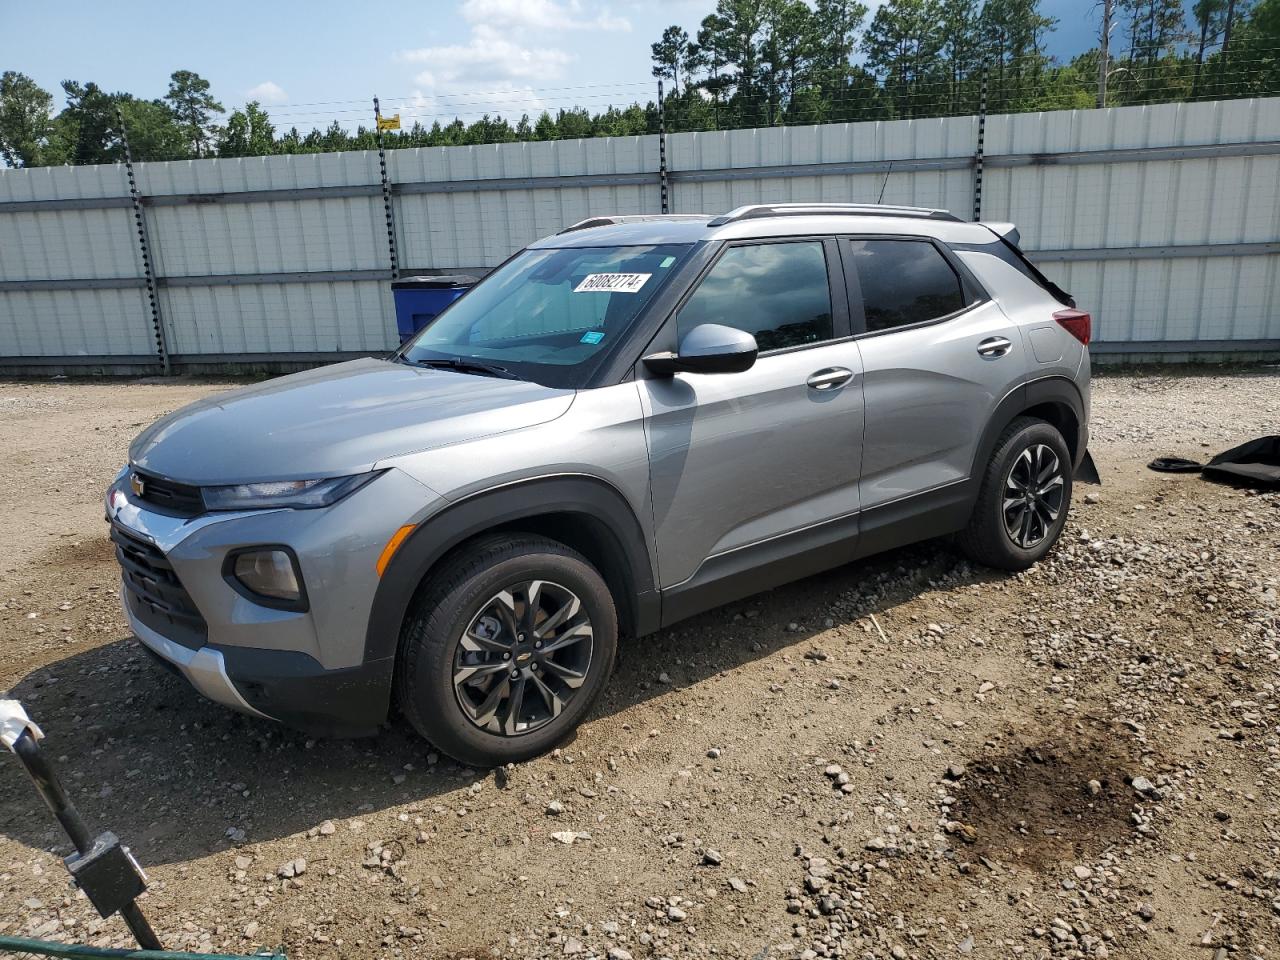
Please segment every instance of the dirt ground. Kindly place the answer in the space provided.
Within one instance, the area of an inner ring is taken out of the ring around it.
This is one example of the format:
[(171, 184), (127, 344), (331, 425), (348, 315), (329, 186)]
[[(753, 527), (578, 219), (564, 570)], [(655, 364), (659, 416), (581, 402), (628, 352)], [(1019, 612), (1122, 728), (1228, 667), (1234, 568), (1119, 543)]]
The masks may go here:
[[(704, 615), (658, 636), (628, 642), (608, 693), (571, 744), (505, 775), (456, 767), (397, 727), (370, 741), (319, 741), (209, 705), (149, 662), (124, 628), (99, 499), (137, 431), (163, 413), (227, 385), (201, 382), (0, 383), (0, 507), (8, 518), (0, 544), (0, 685), (27, 704), (87, 820), (122, 835), (148, 870), (152, 886), (142, 903), (168, 947), (237, 953), (283, 944), (292, 958), (409, 957), (977, 957), (1273, 958), (1280, 954), (1280, 625), (1280, 498), (1144, 469), (1155, 454), (1203, 457), (1280, 426), (1280, 369), (1111, 375), (1095, 380), (1093, 450), (1105, 485), (1079, 488), (1063, 542), (1041, 566), (1015, 577), (973, 569), (942, 544), (921, 545), (841, 569)], [(70, 886), (60, 860), (70, 849), (11, 756), (0, 759), (0, 932), (116, 946), (130, 943), (119, 919), (103, 921)]]

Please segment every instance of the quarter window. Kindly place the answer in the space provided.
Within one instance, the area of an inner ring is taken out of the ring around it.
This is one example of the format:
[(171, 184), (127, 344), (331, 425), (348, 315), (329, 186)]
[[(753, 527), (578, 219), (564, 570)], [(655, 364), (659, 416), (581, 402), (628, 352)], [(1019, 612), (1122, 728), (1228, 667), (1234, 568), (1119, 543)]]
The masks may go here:
[(681, 309), (678, 319), (678, 332), (681, 337), (699, 324), (712, 323), (734, 327), (754, 335), (761, 352), (828, 340), (833, 337), (832, 314), (825, 254), (821, 241), (799, 241), (733, 246), (724, 253)]
[(966, 303), (958, 275), (938, 250), (926, 240), (851, 240), (849, 245), (859, 284), (867, 331), (878, 331), (938, 319), (962, 309)]

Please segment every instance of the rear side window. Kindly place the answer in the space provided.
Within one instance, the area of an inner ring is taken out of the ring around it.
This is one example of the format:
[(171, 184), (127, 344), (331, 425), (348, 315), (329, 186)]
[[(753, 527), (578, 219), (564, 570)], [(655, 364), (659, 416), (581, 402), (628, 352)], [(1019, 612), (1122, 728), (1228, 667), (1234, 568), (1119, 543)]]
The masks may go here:
[(1047, 278), (1035, 265), (1031, 263), (1017, 246), (1007, 239), (997, 234), (997, 243), (980, 245), (966, 245), (965, 249), (972, 249), (993, 254), (1018, 270), (1036, 283), (1063, 305), (1072, 308), (1076, 306), (1075, 300), (1055, 283)]
[(832, 339), (833, 333), (832, 311), (825, 253), (821, 241), (794, 241), (737, 246), (726, 250), (687, 301), (678, 316), (678, 334), (682, 337), (699, 324), (712, 323), (734, 327), (754, 335), (761, 352)]
[(884, 330), (934, 320), (959, 311), (967, 304), (959, 276), (932, 243), (925, 241), (891, 239), (849, 240), (848, 247), (859, 285), (867, 332)]

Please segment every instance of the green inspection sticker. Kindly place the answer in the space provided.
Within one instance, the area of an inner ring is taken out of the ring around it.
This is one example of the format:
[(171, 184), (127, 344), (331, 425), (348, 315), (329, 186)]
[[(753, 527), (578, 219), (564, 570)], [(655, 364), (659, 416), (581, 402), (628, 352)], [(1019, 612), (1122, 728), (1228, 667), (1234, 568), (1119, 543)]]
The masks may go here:
[(580, 342), (590, 344), (599, 344), (603, 340), (605, 335), (603, 331), (587, 331), (581, 337)]
[(659, 267), (664, 269), (670, 267), (675, 261), (675, 256), (668, 256), (663, 259), (659, 265)]

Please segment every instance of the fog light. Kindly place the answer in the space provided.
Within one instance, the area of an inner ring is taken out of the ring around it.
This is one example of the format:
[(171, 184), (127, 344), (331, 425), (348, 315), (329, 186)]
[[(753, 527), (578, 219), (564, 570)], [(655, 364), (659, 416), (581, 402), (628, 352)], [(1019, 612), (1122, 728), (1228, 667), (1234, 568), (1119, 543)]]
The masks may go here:
[(252, 593), (260, 597), (283, 602), (292, 606), (303, 602), (303, 591), (295, 560), (290, 551), (277, 548), (270, 548), (240, 552), (234, 556), (231, 571), (235, 581)]

